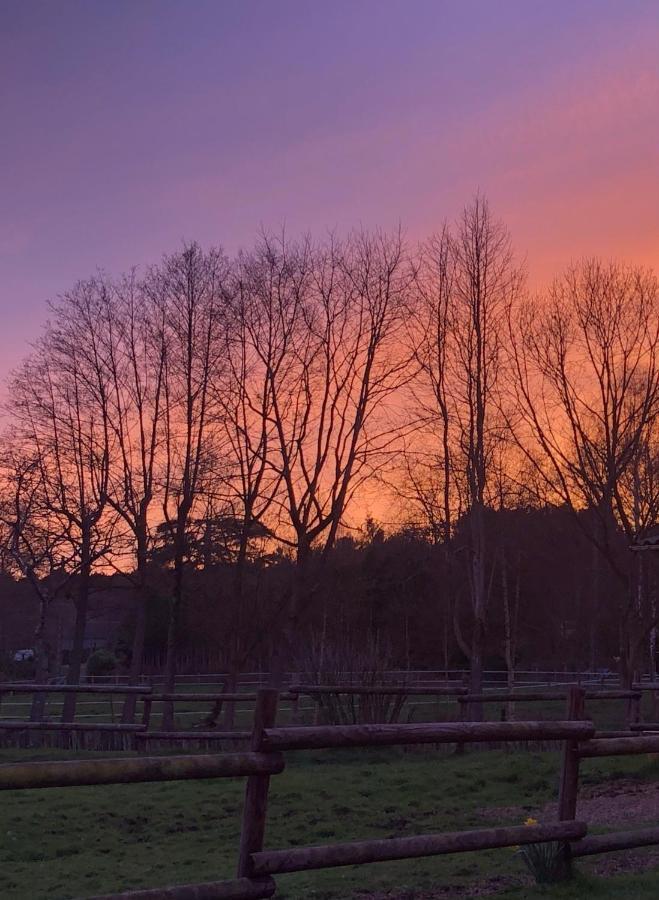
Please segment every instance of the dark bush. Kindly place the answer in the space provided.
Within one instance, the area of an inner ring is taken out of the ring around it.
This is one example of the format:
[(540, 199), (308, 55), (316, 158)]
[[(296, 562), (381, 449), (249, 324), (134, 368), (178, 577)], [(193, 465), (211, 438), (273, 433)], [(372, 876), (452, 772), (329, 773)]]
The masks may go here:
[(118, 664), (117, 658), (111, 651), (104, 649), (100, 649), (93, 652), (89, 658), (86, 665), (86, 675), (95, 677), (112, 675), (117, 668)]

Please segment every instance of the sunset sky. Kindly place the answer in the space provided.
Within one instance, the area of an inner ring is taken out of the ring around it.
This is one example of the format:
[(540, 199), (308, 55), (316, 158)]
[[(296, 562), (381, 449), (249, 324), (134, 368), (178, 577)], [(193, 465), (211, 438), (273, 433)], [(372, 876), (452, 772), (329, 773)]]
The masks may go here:
[(0, 377), (18, 362), (46, 315), (44, 302), (99, 267), (114, 272), (154, 260), (186, 239), (222, 244), (229, 252), (251, 242), (258, 227), (286, 227), (290, 234), (356, 225), (392, 227), (400, 222), (413, 240), (455, 215), (477, 189), (487, 194), (495, 212), (506, 220), (536, 285), (575, 257), (599, 252), (659, 266), (659, 3), (655, 0), (519, 0), (443, 2), (439, 0), (193, 0), (57, 0), (2, 0), (0, 7), (0, 301), (2, 305)]

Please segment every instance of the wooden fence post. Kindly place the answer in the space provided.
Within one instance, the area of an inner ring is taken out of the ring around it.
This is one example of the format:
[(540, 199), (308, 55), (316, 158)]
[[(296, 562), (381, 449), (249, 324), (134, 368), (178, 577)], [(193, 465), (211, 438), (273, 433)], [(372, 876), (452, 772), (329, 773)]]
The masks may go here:
[[(265, 830), (270, 775), (252, 775), (247, 778), (245, 793), (237, 877), (252, 877), (252, 869), (251, 854), (262, 850)], [(254, 717), (254, 721), (250, 749), (255, 752), (259, 752), (262, 746), (264, 729), (274, 727), (276, 720), (279, 693), (277, 689), (258, 689)]]
[[(458, 721), (462, 723), (468, 721), (468, 711), (470, 707), (460, 695), (457, 698), (458, 706)], [(455, 755), (464, 755), (466, 747), (465, 742), (458, 742), (455, 747)]]
[[(639, 691), (637, 695), (629, 699), (628, 704), (628, 715), (627, 728), (629, 729), (631, 725), (640, 723), (642, 716), (642, 692)], [(636, 676), (633, 683), (640, 681), (640, 677)]]
[(301, 725), (302, 721), (299, 708), (299, 693), (291, 692), (292, 695), (291, 700), (291, 720), (292, 724), (297, 725)]
[[(562, 821), (575, 819), (578, 792), (579, 762), (578, 741), (567, 739), (564, 743), (558, 805), (558, 819)], [(582, 687), (570, 687), (568, 692), (566, 716), (567, 720), (580, 720), (584, 719), (585, 691)]]
[(143, 708), (142, 723), (148, 731), (150, 725), (150, 721), (152, 705), (153, 701), (151, 695), (143, 695)]

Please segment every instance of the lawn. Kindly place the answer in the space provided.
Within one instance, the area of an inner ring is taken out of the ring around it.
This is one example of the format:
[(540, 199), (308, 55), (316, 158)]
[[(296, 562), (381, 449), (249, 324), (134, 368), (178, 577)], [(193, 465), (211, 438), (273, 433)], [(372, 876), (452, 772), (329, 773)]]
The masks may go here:
[[(6, 900), (62, 900), (114, 891), (233, 877), (236, 861), (243, 787), (240, 781), (207, 781), (77, 788), (3, 793), (0, 811), (0, 896)], [(556, 797), (558, 754), (478, 751), (459, 756), (422, 749), (411, 752), (397, 750), (288, 753), (286, 771), (272, 780), (266, 846), (275, 847), (515, 824)], [(321, 871), (278, 877), (278, 898), (353, 898), (369, 896), (412, 897), (469, 897), (485, 889), (509, 900), (542, 897), (572, 898), (655, 897), (659, 895), (659, 869), (616, 877), (599, 878), (591, 874), (592, 862), (579, 864), (583, 875), (571, 885), (547, 891), (531, 887), (519, 856), (509, 849)], [(586, 788), (625, 778), (647, 783), (659, 780), (659, 763), (654, 759), (641, 757), (584, 762), (582, 782)], [(63, 751), (0, 751), (0, 761), (67, 757)]]

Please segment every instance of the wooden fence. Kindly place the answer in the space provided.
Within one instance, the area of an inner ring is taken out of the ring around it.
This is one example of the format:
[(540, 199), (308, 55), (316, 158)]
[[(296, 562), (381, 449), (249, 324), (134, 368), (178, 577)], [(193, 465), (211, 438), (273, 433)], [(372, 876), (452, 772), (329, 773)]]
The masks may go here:
[[(22, 682), (18, 683), (0, 683), (0, 713), (4, 698), (9, 695), (32, 695), (32, 701), (29, 720), (0, 718), (0, 737), (9, 735), (18, 738), (27, 735), (44, 734), (57, 735), (66, 745), (71, 744), (74, 735), (116, 736), (120, 742), (118, 749), (128, 749), (133, 746), (133, 737), (147, 729), (148, 722), (138, 723), (134, 722), (135, 700), (142, 699), (146, 711), (152, 690), (149, 686), (98, 684), (55, 685)], [(129, 721), (122, 718), (122, 722), (82, 722), (74, 720), (78, 698), (80, 694), (113, 698), (118, 695), (125, 697), (124, 710), (130, 704), (132, 711)], [(49, 720), (45, 715), (43, 699), (50, 695), (73, 696), (73, 704), (67, 710), (67, 705), (63, 703), (60, 721)], [(105, 741), (102, 749), (110, 749)], [(39, 697), (43, 702), (36, 702)]]
[[(79, 695), (125, 698), (117, 721), (108, 722), (71, 720), (63, 710), (58, 721), (46, 716), (43, 703), (38, 705), (32, 703), (29, 719), (0, 718), (0, 740), (7, 734), (28, 744), (37, 734), (42, 741), (51, 738), (57, 746), (67, 746), (74, 749), (131, 749), (175, 743), (202, 745), (224, 743), (248, 742), (252, 731), (240, 730), (202, 729), (166, 731), (152, 727), (153, 706), (157, 703), (214, 704), (218, 709), (223, 705), (246, 703), (253, 706), (257, 699), (257, 691), (231, 692), (196, 692), (156, 693), (149, 685), (105, 684), (96, 683), (73, 685), (22, 683), (0, 683), (0, 714), (4, 697), (14, 694), (40, 696)], [(278, 695), (281, 701), (290, 701), (295, 719), (299, 694), (285, 690)], [(136, 722), (136, 699), (142, 703), (141, 722)], [(92, 746), (84, 740), (91, 735), (96, 740)]]
[[(279, 696), (275, 689), (258, 691), (249, 750), (243, 753), (0, 765), (0, 790), (8, 790), (223, 777), (247, 777), (237, 872), (234, 880), (137, 891), (106, 896), (101, 900), (156, 900), (187, 900), (191, 898), (230, 898), (244, 900), (271, 897), (277, 888), (273, 876), (288, 872), (464, 852), (552, 841), (564, 842), (566, 857), (576, 857), (659, 843), (659, 828), (589, 836), (587, 824), (576, 819), (580, 760), (586, 757), (659, 752), (659, 735), (635, 735), (612, 738), (599, 738), (591, 721), (583, 718), (586, 693), (582, 688), (569, 689), (565, 720), (552, 722), (471, 722), (330, 726), (275, 726)], [(270, 779), (284, 770), (284, 752), (298, 749), (485, 742), (548, 741), (563, 741), (563, 748), (557, 822), (526, 826), (509, 826), (450, 833), (336, 843), (319, 846), (265, 849), (264, 842)]]
[[(104, 684), (98, 683), (75, 685), (20, 683), (0, 683), (0, 713), (3, 697), (14, 694), (38, 696), (74, 694), (124, 697), (123, 709), (117, 722), (113, 714), (111, 722), (73, 721), (63, 713), (59, 722), (44, 716), (44, 704), (32, 704), (30, 719), (0, 719), (0, 736), (17, 736), (28, 743), (35, 734), (45, 735), (62, 745), (76, 748), (91, 745), (83, 743), (88, 735), (96, 735), (96, 747), (102, 749), (122, 749), (154, 747), (175, 742), (185, 745), (192, 741), (202, 746), (249, 741), (251, 732), (233, 728), (233, 711), (237, 704), (255, 704), (257, 691), (178, 691), (174, 693), (156, 692), (150, 685)], [(299, 698), (307, 696), (316, 704), (314, 721), (317, 725), (323, 711), (332, 719), (352, 718), (355, 725), (359, 721), (398, 721), (405, 703), (425, 698), (443, 703), (456, 702), (455, 718), (466, 722), (474, 705), (486, 703), (506, 703), (502, 718), (513, 718), (514, 703), (541, 703), (565, 700), (571, 688), (536, 690), (488, 690), (478, 694), (471, 694), (466, 687), (454, 683), (396, 684), (365, 685), (355, 684), (316, 685), (292, 683), (289, 690), (279, 693), (279, 700), (291, 702), (290, 717), (294, 723), (300, 720)], [(214, 704), (217, 719), (223, 706), (232, 708), (229, 728), (216, 728), (214, 722), (194, 729), (160, 730), (153, 726), (153, 706), (157, 703)], [(612, 688), (584, 689), (587, 701), (624, 700), (627, 706), (625, 731), (644, 728), (640, 720), (640, 703), (643, 690), (655, 690), (656, 685), (644, 683), (627, 690)], [(347, 712), (328, 700), (348, 697)], [(142, 704), (141, 722), (135, 721), (137, 700)]]

